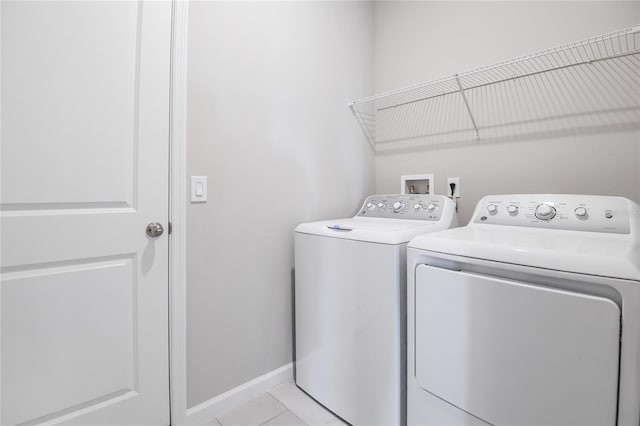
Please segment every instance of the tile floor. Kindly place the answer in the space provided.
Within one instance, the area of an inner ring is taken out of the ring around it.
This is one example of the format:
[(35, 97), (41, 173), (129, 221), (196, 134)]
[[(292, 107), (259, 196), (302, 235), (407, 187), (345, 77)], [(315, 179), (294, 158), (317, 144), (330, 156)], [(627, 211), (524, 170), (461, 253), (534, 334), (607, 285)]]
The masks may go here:
[(318, 426), (323, 425), (334, 426), (347, 425), (299, 389), (289, 380), (274, 387), (268, 392), (213, 419), (206, 424), (210, 426), (232, 426), (257, 426), (261, 425), (278, 426)]

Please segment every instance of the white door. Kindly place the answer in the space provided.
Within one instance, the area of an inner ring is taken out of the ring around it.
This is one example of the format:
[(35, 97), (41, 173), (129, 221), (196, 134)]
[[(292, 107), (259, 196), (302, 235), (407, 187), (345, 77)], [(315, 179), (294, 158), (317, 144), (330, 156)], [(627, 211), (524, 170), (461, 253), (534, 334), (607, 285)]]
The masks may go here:
[(168, 342), (168, 236), (148, 237), (144, 231), (149, 222), (160, 222), (166, 229), (168, 217), (169, 90), (171, 9), (170, 1), (1, 1), (1, 250), (0, 254), (1, 390), (1, 425), (43, 423), (131, 425), (169, 423)]

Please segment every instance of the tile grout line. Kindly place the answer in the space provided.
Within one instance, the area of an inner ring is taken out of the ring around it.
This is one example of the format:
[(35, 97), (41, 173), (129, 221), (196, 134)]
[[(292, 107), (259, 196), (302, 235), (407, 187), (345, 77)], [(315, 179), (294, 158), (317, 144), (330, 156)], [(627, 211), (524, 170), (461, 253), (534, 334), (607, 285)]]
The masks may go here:
[(287, 406), (281, 401), (268, 391), (265, 393), (270, 396), (273, 400), (280, 404), (284, 409), (284, 410), (278, 413), (274, 416), (272, 418), (268, 419), (261, 423), (260, 422), (260, 426), (261, 426), (270, 421), (287, 412), (287, 411), (291, 412), (291, 411), (288, 406)]
[[(269, 390), (267, 393), (270, 395), (277, 401), (281, 404), (293, 415), (301, 421), (306, 425), (308, 426), (306, 421), (302, 419), (299, 415), (288, 406), (284, 401), (280, 399)], [(285, 383), (290, 381), (285, 381), (271, 388), (272, 389)]]
[[(278, 417), (286, 413), (287, 412), (292, 412), (288, 409), (286, 409), (286, 410), (280, 413), (279, 413), (271, 418), (261, 423), (260, 422), (260, 426), (261, 426)], [(277, 401), (277, 398), (276, 399)]]
[[(271, 392), (271, 390), (285, 383), (290, 383), (299, 390), (294, 382), (288, 380), (280, 384), (273, 387), (267, 392), (277, 401), (287, 408), (287, 410), (291, 412), (294, 416), (301, 420), (305, 425), (309, 426), (309, 424), (290, 407), (286, 403)], [(312, 403), (324, 409), (330, 414), (332, 418), (326, 422), (321, 424), (322, 426), (326, 425), (335, 420), (342, 421), (342, 420), (329, 410), (314, 400), (304, 393), (303, 394), (305, 397), (310, 399)]]
[[(229, 410), (225, 413), (223, 413), (223, 417), (225, 417), (229, 414), (233, 412), (241, 410), (246, 411), (246, 406), (253, 401), (261, 398), (266, 397), (270, 398), (279, 408), (275, 414), (265, 420), (259, 419), (259, 423), (251, 423), (256, 426), (261, 426), (266, 423), (287, 412), (291, 410), (277, 398), (269, 392), (267, 391), (250, 400), (240, 404)], [(215, 419), (220, 426), (225, 426), (225, 423), (223, 422), (221, 417), (216, 416)], [(234, 426), (231, 424), (226, 424), (229, 426)]]

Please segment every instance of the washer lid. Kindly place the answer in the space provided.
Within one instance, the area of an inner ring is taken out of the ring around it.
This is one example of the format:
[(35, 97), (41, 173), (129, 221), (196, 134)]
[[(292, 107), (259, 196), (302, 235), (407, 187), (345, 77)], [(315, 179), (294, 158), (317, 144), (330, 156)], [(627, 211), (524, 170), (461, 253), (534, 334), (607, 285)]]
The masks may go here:
[(420, 220), (389, 219), (365, 217), (354, 217), (341, 219), (304, 223), (297, 226), (295, 230), (296, 233), (308, 234), (329, 237), (387, 244), (399, 244), (406, 243), (417, 235), (447, 229), (450, 224), (441, 222), (431, 222)]
[(433, 234), (418, 236), (411, 240), (408, 246), (412, 248), (453, 255), (555, 270), (625, 279), (640, 280), (640, 246), (633, 243), (629, 235), (545, 229), (537, 229), (495, 225), (484, 225), (480, 226), (468, 225), (468, 226), (447, 230)]

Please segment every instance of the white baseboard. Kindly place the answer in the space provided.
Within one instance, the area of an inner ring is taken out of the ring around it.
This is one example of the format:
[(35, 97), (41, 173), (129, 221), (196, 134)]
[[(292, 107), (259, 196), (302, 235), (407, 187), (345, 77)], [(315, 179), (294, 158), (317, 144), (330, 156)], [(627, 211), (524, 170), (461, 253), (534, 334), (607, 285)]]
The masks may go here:
[(293, 378), (293, 363), (289, 363), (232, 389), (207, 401), (201, 403), (191, 408), (187, 409), (187, 425), (199, 426), (203, 425), (211, 420), (215, 417), (236, 406), (248, 401), (266, 392), (274, 386), (280, 383)]

